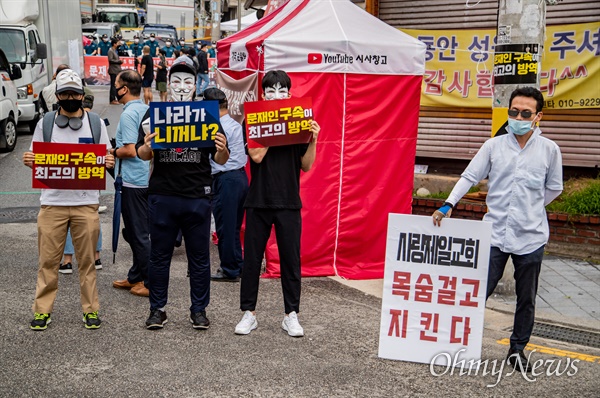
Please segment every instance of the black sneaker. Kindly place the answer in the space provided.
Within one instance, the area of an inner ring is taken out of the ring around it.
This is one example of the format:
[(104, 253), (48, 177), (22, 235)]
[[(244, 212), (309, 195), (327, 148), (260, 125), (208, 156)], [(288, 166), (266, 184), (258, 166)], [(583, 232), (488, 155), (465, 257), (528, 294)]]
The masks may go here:
[(506, 359), (506, 363), (511, 366), (518, 371), (522, 373), (530, 373), (532, 370), (532, 366), (529, 361), (524, 354), (522, 350), (509, 349), (509, 351)]
[(59, 267), (59, 273), (66, 274), (72, 274), (73, 272), (72, 263), (70, 262), (63, 265), (62, 262)]
[(190, 314), (190, 321), (193, 325), (194, 330), (195, 329), (208, 329), (211, 322), (207, 319), (205, 311), (201, 311), (199, 312)]
[(152, 310), (149, 317), (146, 321), (146, 325), (147, 329), (152, 330), (162, 329), (167, 321), (167, 316), (166, 311), (156, 310)]
[(96, 260), (95, 261), (95, 269), (97, 270), (101, 270), (103, 268), (102, 263), (100, 259)]
[(96, 312), (84, 313), (83, 316), (83, 321), (85, 325), (85, 328), (90, 329), (96, 329), (100, 328), (101, 324), (101, 321), (98, 316), (98, 311), (94, 311)]
[(39, 331), (46, 330), (49, 323), (51, 323), (50, 313), (36, 313), (34, 314), (34, 318), (31, 322), (30, 325), (30, 329), (37, 331)]

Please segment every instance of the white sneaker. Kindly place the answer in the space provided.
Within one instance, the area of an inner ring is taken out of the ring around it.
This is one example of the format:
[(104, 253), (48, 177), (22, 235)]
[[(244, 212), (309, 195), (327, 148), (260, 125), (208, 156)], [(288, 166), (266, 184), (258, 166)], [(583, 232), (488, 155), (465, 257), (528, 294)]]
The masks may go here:
[(296, 337), (300, 337), (304, 336), (304, 332), (302, 327), (299, 322), (296, 312), (292, 310), (292, 312), (283, 318), (282, 324), (282, 328), (287, 331), (289, 336)]
[(99, 206), (98, 211), (98, 213), (102, 214), (102, 213), (106, 212), (107, 208), (107, 206)]
[(240, 322), (236, 326), (235, 330), (235, 334), (242, 335), (247, 335), (253, 330), (257, 328), (257, 323), (256, 316), (250, 311), (245, 311), (245, 312)]

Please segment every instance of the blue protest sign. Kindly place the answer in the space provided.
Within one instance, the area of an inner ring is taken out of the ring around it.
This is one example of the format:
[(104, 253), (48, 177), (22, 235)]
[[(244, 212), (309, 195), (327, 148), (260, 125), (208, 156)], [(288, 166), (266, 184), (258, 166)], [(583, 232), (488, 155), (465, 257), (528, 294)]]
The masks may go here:
[(211, 147), (215, 145), (214, 141), (217, 131), (223, 131), (219, 120), (219, 106), (217, 101), (198, 101), (194, 102), (150, 102), (150, 122), (151, 132), (158, 132), (152, 142), (152, 149), (196, 147)]

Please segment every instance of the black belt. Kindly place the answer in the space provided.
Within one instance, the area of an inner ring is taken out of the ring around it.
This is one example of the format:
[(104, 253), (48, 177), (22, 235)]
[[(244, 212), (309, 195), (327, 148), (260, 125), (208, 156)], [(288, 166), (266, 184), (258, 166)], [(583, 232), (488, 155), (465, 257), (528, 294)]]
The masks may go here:
[(245, 171), (245, 166), (238, 169), (224, 171), (213, 174), (213, 178), (215, 178), (226, 173), (238, 171)]

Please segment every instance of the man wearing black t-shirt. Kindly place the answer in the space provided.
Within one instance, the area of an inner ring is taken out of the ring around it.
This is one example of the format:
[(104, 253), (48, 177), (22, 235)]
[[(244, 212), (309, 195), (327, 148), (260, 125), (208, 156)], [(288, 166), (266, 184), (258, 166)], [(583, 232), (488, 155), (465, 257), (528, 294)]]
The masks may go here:
[[(317, 122), (312, 119), (311, 124), (312, 139), (310, 143), (248, 149), (251, 160), (251, 181), (245, 205), (246, 209), (246, 228), (244, 244), (244, 264), (242, 272), (240, 306), (245, 315), (235, 328), (235, 334), (248, 334), (257, 327), (255, 310), (258, 293), (260, 271), (264, 252), (273, 224), (275, 229), (280, 259), (281, 280), (284, 298), (285, 316), (282, 322), (282, 327), (291, 337), (303, 337), (304, 331), (298, 320), (301, 285), (300, 250), (301, 224), (301, 209), (302, 205), (299, 193), (300, 179), (300, 170), (308, 172), (316, 159), (316, 144), (320, 128)], [(267, 73), (262, 80), (263, 98), (267, 100), (286, 99), (290, 97), (291, 80), (284, 71), (276, 70)]]
[(142, 84), (144, 95), (144, 101), (147, 105), (152, 101), (153, 97), (152, 90), (151, 86), (154, 79), (154, 68), (153, 59), (150, 53), (150, 46), (144, 46), (142, 50), (143, 56), (141, 62), (140, 73), (143, 79)]
[[(209, 302), (210, 294), (210, 263), (209, 258), (212, 182), (210, 156), (218, 164), (225, 164), (229, 157), (225, 135), (217, 132), (214, 148), (176, 148), (152, 150), (151, 143), (156, 133), (149, 134), (149, 124), (144, 120), (136, 146), (138, 156), (144, 160), (152, 160), (153, 166), (149, 181), (148, 193), (151, 246), (151, 252), (148, 270), (150, 309), (150, 315), (146, 322), (146, 327), (151, 330), (162, 328), (167, 320), (165, 308), (168, 296), (169, 272), (175, 241), (179, 230), (183, 232), (186, 244), (191, 295), (190, 320), (195, 329), (207, 329), (209, 325), (205, 309)], [(169, 76), (171, 99), (175, 101), (190, 101), (195, 88), (195, 69), (191, 60), (185, 58), (171, 67)]]

